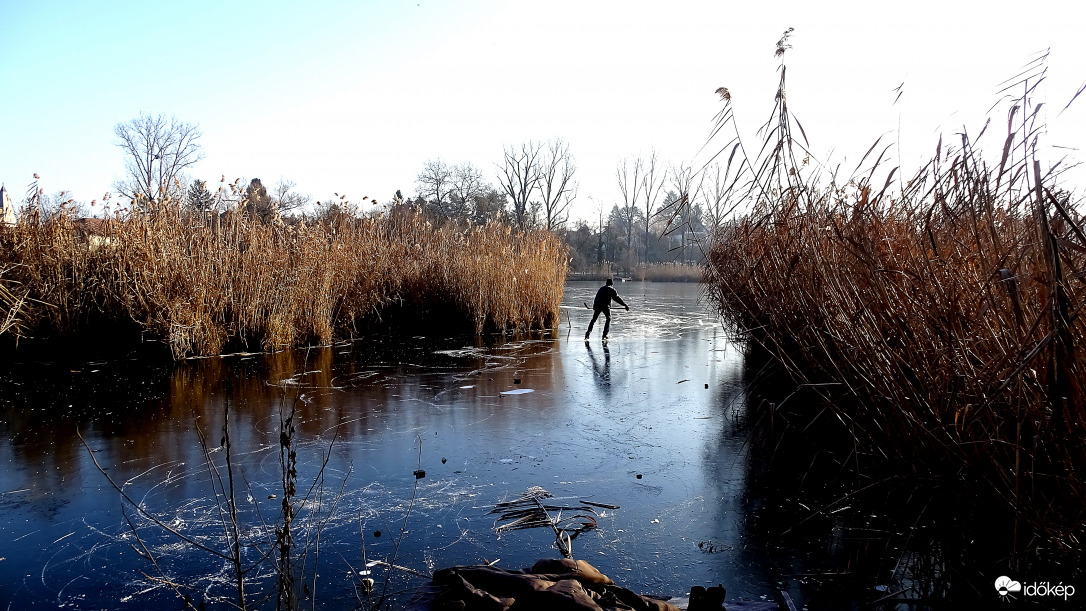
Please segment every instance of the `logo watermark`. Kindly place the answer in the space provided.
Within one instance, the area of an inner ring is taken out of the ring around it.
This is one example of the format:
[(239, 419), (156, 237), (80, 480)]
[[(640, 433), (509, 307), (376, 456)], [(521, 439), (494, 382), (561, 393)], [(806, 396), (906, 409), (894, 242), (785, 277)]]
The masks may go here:
[(1014, 598), (1013, 594), (1018, 593), (1028, 597), (1052, 597), (1063, 598), (1065, 601), (1075, 594), (1075, 589), (1073, 585), (1066, 585), (1062, 583), (1054, 584), (1047, 582), (1036, 582), (1024, 585), (1020, 582), (1014, 580), (1007, 576), (1001, 576), (995, 580), (995, 588), (998, 594), (1002, 599), (1007, 600)]

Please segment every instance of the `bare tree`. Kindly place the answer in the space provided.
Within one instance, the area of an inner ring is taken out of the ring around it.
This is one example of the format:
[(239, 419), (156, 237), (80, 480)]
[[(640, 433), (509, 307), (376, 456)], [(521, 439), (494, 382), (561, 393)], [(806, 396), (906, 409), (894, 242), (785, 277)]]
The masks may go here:
[(568, 219), (569, 208), (576, 196), (578, 186), (571, 180), (577, 168), (569, 151), (569, 146), (558, 139), (548, 143), (539, 161), (540, 189), (542, 209), (546, 230), (556, 230), (563, 226)]
[(474, 209), (473, 218), (475, 223), (481, 225), (494, 221), (499, 222), (508, 222), (507, 207), (508, 199), (506, 193), (491, 186), (487, 186), (486, 190), (481, 194), (474, 198)]
[(475, 211), (476, 199), (484, 196), (490, 187), (484, 181), (482, 172), (470, 163), (466, 162), (452, 167), (452, 176), (450, 188), (450, 211), (457, 218), (468, 218), (473, 216)]
[(90, 209), (86, 203), (76, 201), (69, 190), (60, 190), (51, 196), (40, 192), (37, 202), (41, 215), (41, 219), (45, 221), (64, 215), (74, 219), (89, 217), (91, 213)]
[(197, 125), (183, 122), (161, 114), (154, 116), (142, 114), (137, 118), (116, 125), (114, 131), (119, 140), (115, 143), (124, 151), (127, 177), (115, 183), (115, 188), (120, 194), (133, 200), (145, 200), (150, 204), (170, 197), (179, 200), (182, 196), (181, 173), (204, 157), (198, 140), (202, 135)]
[(696, 173), (691, 166), (681, 164), (670, 168), (669, 177), (670, 182), (668, 195), (657, 213), (661, 217), (666, 217), (665, 232), (671, 231), (676, 225), (680, 224), (689, 218), (688, 214), (699, 198), (705, 181), (705, 175), (701, 173)]
[(418, 175), (416, 181), (420, 196), (424, 198), (430, 206), (442, 216), (448, 216), (448, 207), (453, 178), (453, 169), (439, 158), (426, 161), (422, 171)]
[(702, 231), (702, 208), (698, 202), (705, 180), (704, 173), (694, 171), (692, 166), (681, 164), (670, 168), (670, 189), (658, 214), (667, 217), (663, 233), (667, 235), (679, 234), (681, 252), (680, 257), (683, 262), (687, 261), (687, 248), (691, 239), (697, 240), (697, 232)]
[(604, 202), (598, 202), (591, 196), (588, 198), (597, 204), (596, 211), (599, 219), (598, 223), (596, 253), (596, 264), (602, 268), (605, 258), (604, 227), (603, 218), (605, 207)]
[(625, 241), (625, 248), (612, 249), (616, 263), (621, 260), (625, 269), (630, 270), (636, 262), (636, 250), (633, 243), (633, 236), (641, 217), (640, 209), (635, 205), (621, 207), (616, 204), (612, 209), (608, 218), (609, 230), (616, 232)]
[(272, 197), (274, 201), (278, 202), (278, 209), (280, 213), (288, 213), (302, 208), (308, 205), (312, 201), (312, 196), (307, 194), (302, 194), (296, 191), (296, 183), (290, 180), (281, 177), (272, 190)]
[(502, 188), (512, 204), (512, 221), (517, 229), (526, 230), (534, 224), (534, 217), (529, 203), (534, 192), (539, 187), (540, 175), (538, 159), (541, 152), (541, 145), (530, 142), (521, 144), (519, 150), (511, 146), (504, 149), (504, 161), (499, 179)]
[[(642, 161), (640, 157), (632, 162), (628, 159), (624, 159), (619, 163), (616, 173), (619, 187), (622, 198), (622, 204), (617, 207), (617, 213), (623, 222), (622, 226), (626, 234), (626, 240), (628, 248), (633, 249), (632, 238), (636, 219), (639, 215), (638, 202), (644, 183), (642, 175)], [(617, 214), (613, 210), (611, 215)]]
[(642, 194), (644, 206), (644, 217), (645, 229), (643, 262), (648, 264), (648, 250), (650, 243), (650, 227), (652, 218), (657, 211), (657, 203), (660, 193), (665, 182), (666, 173), (662, 167), (658, 167), (657, 155), (654, 149), (648, 162), (642, 162)]
[(723, 170), (719, 163), (714, 163), (712, 167), (708, 170), (707, 185), (703, 192), (705, 221), (710, 231), (714, 231), (722, 226), (727, 218), (735, 209), (738, 203), (732, 203), (734, 191), (741, 175), (731, 175), (731, 158), (728, 164)]

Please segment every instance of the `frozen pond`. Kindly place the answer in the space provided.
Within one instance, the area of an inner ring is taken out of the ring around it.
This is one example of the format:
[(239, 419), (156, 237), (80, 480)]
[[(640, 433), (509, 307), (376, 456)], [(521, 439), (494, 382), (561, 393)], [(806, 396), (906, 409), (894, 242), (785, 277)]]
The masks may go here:
[[(497, 561), (500, 567), (519, 568), (544, 557), (558, 557), (551, 531), (540, 529), (495, 533), (494, 503), (516, 498), (533, 486), (543, 487), (563, 503), (593, 502), (620, 508), (597, 508), (597, 528), (575, 538), (572, 552), (631, 590), (656, 595), (683, 595), (694, 585), (726, 584), (729, 599), (772, 597), (782, 588), (747, 526), (751, 519), (743, 429), (745, 359), (705, 307), (695, 284), (620, 283), (616, 287), (632, 311), (615, 310), (609, 345), (600, 341), (601, 325), (588, 345), (583, 340), (597, 283), (569, 282), (559, 332), (511, 340), (461, 338), (358, 341), (324, 349), (165, 363), (142, 355), (88, 362), (24, 360), (5, 366), (0, 413), (0, 609), (181, 607), (167, 580), (181, 585), (194, 601), (233, 597), (231, 564), (172, 535), (124, 503), (91, 458), (143, 508), (169, 527), (209, 548), (229, 553), (215, 488), (194, 423), (199, 423), (215, 467), (226, 477), (221, 423), (228, 404), (235, 492), (247, 575), (246, 592), (264, 608), (275, 608), (270, 562), (259, 563), (281, 509), (280, 417), (297, 402), (298, 496), (309, 498), (294, 525), (299, 575), (323, 609), (358, 608), (353, 569), (362, 570), (366, 560), (390, 560), (410, 506), (396, 564), (424, 574), (449, 565)], [(406, 593), (426, 580), (398, 570), (390, 591)], [(380, 586), (384, 573), (380, 565), (372, 568)]]

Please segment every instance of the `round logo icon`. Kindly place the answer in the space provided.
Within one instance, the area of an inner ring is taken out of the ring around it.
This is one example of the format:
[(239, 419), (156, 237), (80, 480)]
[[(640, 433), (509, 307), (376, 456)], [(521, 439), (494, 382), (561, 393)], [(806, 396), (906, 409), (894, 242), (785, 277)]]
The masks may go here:
[(1010, 593), (1019, 592), (1022, 590), (1021, 583), (1013, 580), (1007, 576), (1001, 576), (995, 580), (995, 587), (998, 594), (1002, 597), (1007, 597)]

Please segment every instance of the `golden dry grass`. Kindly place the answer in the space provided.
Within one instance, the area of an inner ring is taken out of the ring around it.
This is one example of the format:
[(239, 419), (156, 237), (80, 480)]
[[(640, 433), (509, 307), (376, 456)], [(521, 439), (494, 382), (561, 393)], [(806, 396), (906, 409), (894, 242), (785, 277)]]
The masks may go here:
[(704, 270), (702, 266), (682, 263), (659, 263), (647, 265), (638, 265), (631, 274), (634, 279), (642, 281), (665, 282), (701, 282)]
[(568, 258), (562, 243), (546, 232), (516, 233), (499, 224), (467, 228), (450, 225), (436, 228), (415, 212), (405, 209), (380, 218), (360, 218), (343, 214), (324, 221), (284, 227), (260, 223), (235, 212), (201, 217), (167, 204), (124, 219), (116, 218), (100, 229), (108, 243), (87, 241), (63, 213), (45, 223), (33, 212), (23, 215), (16, 226), (0, 231), (0, 265), (5, 271), (6, 293), (26, 297), (17, 317), (22, 329), (34, 335), (69, 334), (93, 325), (135, 322), (147, 337), (167, 342), (175, 357), (218, 354), (230, 344), (267, 350), (313, 343), (326, 344), (383, 323), (383, 315), (395, 309), (404, 323), (467, 325), (476, 331), (544, 328), (556, 325)]
[(854, 436), (856, 466), (873, 461), (913, 476), (949, 475), (991, 490), (1014, 518), (1014, 549), (1079, 554), (1086, 531), (1086, 359), (1083, 354), (1086, 327), (1080, 314), (1086, 299), (1086, 232), (1068, 193), (1055, 188), (1055, 173), (1043, 174), (1036, 159), (1035, 126), (1012, 109), (1001, 161), (991, 162), (964, 133), (959, 147), (939, 146), (932, 161), (896, 191), (871, 182), (876, 168), (842, 184), (818, 175), (792, 155), (791, 116), (779, 94), (767, 157), (749, 164), (749, 213), (716, 235), (706, 271), (711, 297), (726, 320), (750, 339), (767, 348), (807, 390), (826, 400), (810, 406), (810, 417), (828, 408)]

